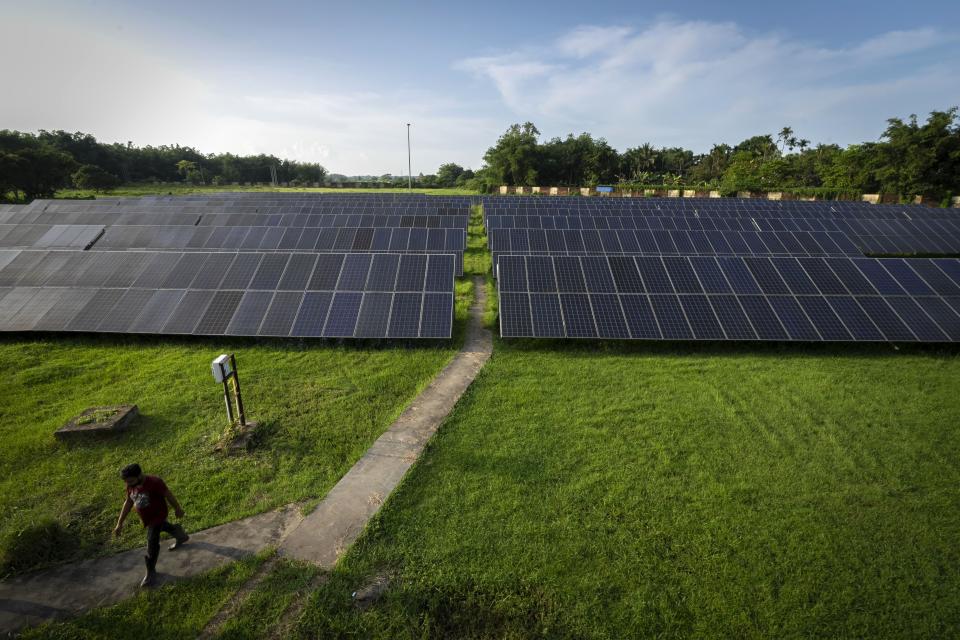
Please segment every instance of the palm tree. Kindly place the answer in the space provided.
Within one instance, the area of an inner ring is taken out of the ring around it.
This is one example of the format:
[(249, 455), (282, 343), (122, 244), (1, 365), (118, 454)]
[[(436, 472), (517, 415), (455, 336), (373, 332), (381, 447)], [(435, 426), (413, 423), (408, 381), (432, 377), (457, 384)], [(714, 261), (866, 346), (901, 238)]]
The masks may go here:
[(781, 153), (782, 153), (788, 141), (793, 135), (794, 132), (792, 128), (788, 126), (784, 126), (781, 130), (778, 135), (778, 141), (781, 141)]

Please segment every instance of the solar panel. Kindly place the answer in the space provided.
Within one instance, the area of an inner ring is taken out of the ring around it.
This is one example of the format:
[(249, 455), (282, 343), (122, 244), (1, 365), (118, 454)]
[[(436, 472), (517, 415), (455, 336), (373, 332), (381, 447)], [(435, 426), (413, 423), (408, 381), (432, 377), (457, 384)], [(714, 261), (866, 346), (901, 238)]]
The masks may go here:
[[(123, 294), (113, 306), (105, 317), (96, 327), (97, 332), (127, 332), (129, 328), (137, 318), (146, 304), (150, 301), (154, 292), (150, 290), (130, 289), (122, 291)], [(60, 292), (52, 290), (55, 296)]]
[(269, 309), (259, 329), (259, 335), (268, 336), (286, 336), (290, 332), (298, 311), (303, 296), (302, 292), (280, 291), (275, 293)]
[(157, 290), (151, 292), (151, 296), (127, 330), (131, 333), (160, 333), (186, 292), (182, 290)]
[[(695, 260), (682, 257), (625, 257), (515, 256), (501, 256), (499, 270), (501, 334), (505, 337), (543, 337), (690, 340), (857, 341), (955, 341), (960, 333), (960, 297), (940, 294), (954, 291), (949, 273), (960, 273), (952, 261), (914, 260), (913, 281), (901, 272), (905, 264), (894, 269), (906, 287), (919, 292), (920, 273), (927, 273), (938, 288), (925, 287), (923, 295), (910, 295), (898, 285), (893, 295), (882, 295), (866, 276), (879, 268), (889, 275), (882, 259), (851, 259), (726, 257)], [(708, 282), (707, 289), (724, 293), (704, 294), (700, 282)], [(544, 274), (556, 274), (556, 294), (550, 291), (554, 282)]]
[(0, 276), (13, 284), (1, 288), (0, 331), (89, 331), (213, 335), (240, 335), (363, 338), (449, 338), (452, 334), (455, 256), (451, 254), (319, 254), (164, 252), (62, 252), (31, 251), (5, 254)]
[(354, 333), (355, 337), (362, 338), (386, 337), (390, 319), (390, 312), (392, 305), (393, 294), (384, 292), (368, 292), (363, 297)]
[(323, 331), (333, 294), (327, 291), (307, 291), (304, 295), (298, 314), (292, 327), (290, 335), (304, 337), (320, 337), (324, 335)]
[(216, 291), (209, 305), (194, 330), (198, 335), (215, 335), (224, 334), (243, 296), (243, 291)]
[(324, 337), (350, 337), (354, 335), (363, 294), (358, 292), (349, 292), (339, 291), (333, 297), (324, 331)]

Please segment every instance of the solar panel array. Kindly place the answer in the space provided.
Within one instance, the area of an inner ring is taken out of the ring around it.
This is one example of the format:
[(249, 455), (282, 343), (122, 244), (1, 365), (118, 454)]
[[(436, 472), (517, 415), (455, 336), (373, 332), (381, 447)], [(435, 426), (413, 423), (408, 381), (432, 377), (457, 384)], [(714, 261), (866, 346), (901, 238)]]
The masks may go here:
[(470, 200), (450, 198), (323, 195), (232, 194), (228, 195), (81, 201), (35, 201), (27, 206), (0, 206), (0, 331), (59, 331), (348, 338), (450, 338), (452, 331), (455, 274), (461, 273)]
[(452, 325), (454, 272), (452, 255), (344, 253), (318, 254), (304, 253), (0, 251), (0, 331), (77, 331), (168, 334), (378, 338), (450, 338)]
[[(863, 253), (960, 253), (960, 242), (948, 230), (959, 229), (957, 212), (906, 206), (887, 207), (855, 203), (781, 203), (762, 201), (689, 201), (683, 204), (655, 199), (636, 201), (571, 199), (552, 209), (546, 199), (484, 198), (484, 209), (499, 288), (501, 336), (508, 337), (594, 338), (665, 340), (878, 341), (960, 342), (960, 260), (953, 258), (866, 258)], [(852, 230), (867, 227), (889, 232), (889, 239), (872, 246)]]

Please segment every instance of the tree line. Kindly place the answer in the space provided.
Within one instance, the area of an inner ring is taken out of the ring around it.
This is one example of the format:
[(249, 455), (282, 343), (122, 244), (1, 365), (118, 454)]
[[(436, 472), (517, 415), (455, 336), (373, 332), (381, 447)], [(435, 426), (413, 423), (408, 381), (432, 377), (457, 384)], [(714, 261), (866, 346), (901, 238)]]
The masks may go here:
[(943, 199), (960, 194), (960, 124), (955, 107), (944, 111), (933, 111), (922, 124), (914, 114), (906, 120), (892, 117), (878, 140), (844, 147), (834, 144), (813, 144), (797, 136), (791, 127), (785, 127), (776, 134), (755, 135), (734, 146), (716, 143), (707, 153), (698, 154), (682, 147), (657, 148), (647, 143), (618, 152), (603, 138), (595, 138), (588, 133), (541, 141), (539, 131), (533, 123), (513, 124), (484, 155), (484, 165), (466, 185), (488, 193), (501, 185), (524, 186), (587, 186), (603, 185), (677, 187), (716, 189), (729, 196), (739, 191), (765, 191), (788, 190), (824, 194), (891, 193), (903, 196), (922, 195)]
[[(878, 141), (850, 145), (816, 144), (797, 136), (791, 127), (784, 127), (776, 134), (755, 135), (735, 145), (717, 144), (701, 155), (683, 147), (656, 147), (648, 142), (619, 152), (604, 139), (584, 133), (540, 141), (540, 132), (533, 123), (514, 124), (486, 151), (482, 168), (475, 172), (452, 162), (441, 165), (436, 174), (414, 176), (413, 181), (419, 188), (460, 187), (491, 193), (501, 185), (590, 187), (603, 184), (628, 188), (655, 187), (715, 189), (728, 196), (740, 191), (790, 191), (830, 197), (841, 194), (890, 193), (902, 196), (923, 195), (945, 200), (960, 193), (960, 119), (955, 108), (931, 112), (923, 124), (914, 114), (906, 120), (891, 117)], [(215, 185), (273, 182), (302, 185), (406, 187), (406, 176), (349, 176), (328, 173), (322, 165), (281, 159), (272, 155), (204, 154), (192, 147), (173, 145), (136, 147), (131, 143), (102, 143), (89, 133), (42, 130), (35, 134), (0, 129), (0, 200), (28, 201), (40, 197), (51, 197), (57, 190), (69, 187), (107, 191), (123, 183), (178, 182)]]
[(42, 130), (35, 134), (9, 130), (0, 130), (0, 199), (29, 200), (40, 197), (50, 197), (59, 189), (70, 187), (107, 191), (120, 184), (160, 182), (183, 182), (197, 184), (221, 185), (237, 182), (271, 182), (272, 176), (271, 167), (275, 169), (277, 183), (310, 184), (325, 181), (327, 171), (322, 165), (282, 159), (272, 155), (241, 156), (229, 153), (205, 154), (189, 146), (171, 145), (137, 147), (130, 143), (102, 143), (89, 133)]

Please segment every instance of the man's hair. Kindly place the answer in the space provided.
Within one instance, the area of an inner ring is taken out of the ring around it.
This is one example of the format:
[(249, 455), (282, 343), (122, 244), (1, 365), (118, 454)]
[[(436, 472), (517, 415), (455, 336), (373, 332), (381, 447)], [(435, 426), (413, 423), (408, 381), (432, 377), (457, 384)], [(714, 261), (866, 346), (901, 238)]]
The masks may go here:
[(120, 474), (121, 478), (124, 479), (135, 477), (138, 477), (143, 473), (139, 464), (134, 463), (126, 466), (121, 469)]

